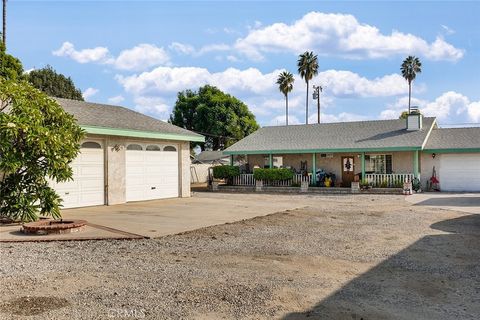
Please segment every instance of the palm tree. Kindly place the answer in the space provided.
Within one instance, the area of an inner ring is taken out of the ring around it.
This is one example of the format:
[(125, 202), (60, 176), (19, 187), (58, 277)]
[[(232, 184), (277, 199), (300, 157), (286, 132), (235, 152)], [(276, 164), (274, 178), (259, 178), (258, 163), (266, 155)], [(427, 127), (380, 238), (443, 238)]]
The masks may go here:
[(403, 62), (400, 69), (403, 77), (408, 81), (409, 89), (409, 95), (408, 112), (410, 115), (411, 101), (411, 91), (412, 83), (415, 79), (417, 73), (421, 73), (421, 63), (418, 57), (412, 56), (408, 56)]
[(312, 51), (307, 51), (300, 55), (298, 61), (297, 60), (298, 71), (301, 77), (305, 80), (307, 88), (306, 97), (306, 124), (308, 124), (308, 112), (309, 90), (309, 82), (314, 76), (318, 74), (318, 60), (317, 55), (314, 55)]
[(294, 79), (293, 74), (287, 71), (282, 71), (279, 75), (276, 82), (279, 86), (279, 90), (284, 94), (286, 102), (286, 124), (288, 127), (288, 93), (292, 91), (293, 87)]

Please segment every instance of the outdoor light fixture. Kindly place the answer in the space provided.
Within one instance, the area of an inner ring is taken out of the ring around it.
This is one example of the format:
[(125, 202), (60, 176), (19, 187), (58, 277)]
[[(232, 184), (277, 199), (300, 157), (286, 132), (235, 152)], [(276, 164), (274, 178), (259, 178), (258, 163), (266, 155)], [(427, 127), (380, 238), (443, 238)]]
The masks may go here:
[(436, 155), (435, 153), (432, 153), (432, 157), (433, 159), (437, 156)]

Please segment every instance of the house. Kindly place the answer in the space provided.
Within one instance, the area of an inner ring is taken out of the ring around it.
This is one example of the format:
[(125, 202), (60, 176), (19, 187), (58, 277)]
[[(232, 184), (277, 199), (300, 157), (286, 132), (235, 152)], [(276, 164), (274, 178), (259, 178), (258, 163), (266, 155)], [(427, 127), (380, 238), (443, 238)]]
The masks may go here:
[(206, 150), (208, 151), (203, 151), (199, 154), (195, 156), (193, 163), (214, 164), (229, 164), (230, 162), (230, 158), (228, 155), (224, 155), (222, 151), (218, 150), (219, 151), (210, 151)]
[(81, 153), (72, 163), (73, 181), (52, 185), (63, 199), (65, 208), (99, 205), (110, 205), (134, 201), (190, 196), (190, 141), (204, 142), (204, 137), (198, 134), (120, 106), (115, 106), (58, 98), (57, 101), (65, 110), (76, 118), (79, 125), (87, 132), (81, 144)]
[(424, 117), (419, 114), (410, 114), (407, 119), (366, 121), (266, 127), (260, 129), (226, 149), (223, 153), (232, 157), (242, 155), (247, 157), (248, 167), (282, 167), (291, 168), (299, 174), (308, 174), (313, 185), (318, 185), (319, 172), (326, 172), (335, 178), (334, 185), (346, 187), (350, 186), (356, 175), (375, 184), (399, 185), (404, 181), (418, 178), (426, 189), (435, 167), (441, 190), (448, 191), (480, 191), (480, 128), (443, 129), (438, 127), (435, 117)]

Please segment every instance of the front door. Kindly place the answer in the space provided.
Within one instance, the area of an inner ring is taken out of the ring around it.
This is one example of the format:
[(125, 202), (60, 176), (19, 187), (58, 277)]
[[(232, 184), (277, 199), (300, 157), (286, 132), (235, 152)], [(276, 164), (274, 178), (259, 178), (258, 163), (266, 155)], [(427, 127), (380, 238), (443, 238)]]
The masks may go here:
[(342, 157), (342, 186), (345, 187), (351, 187), (351, 182), (355, 181), (354, 180), (354, 157), (352, 156), (345, 156), (347, 157)]

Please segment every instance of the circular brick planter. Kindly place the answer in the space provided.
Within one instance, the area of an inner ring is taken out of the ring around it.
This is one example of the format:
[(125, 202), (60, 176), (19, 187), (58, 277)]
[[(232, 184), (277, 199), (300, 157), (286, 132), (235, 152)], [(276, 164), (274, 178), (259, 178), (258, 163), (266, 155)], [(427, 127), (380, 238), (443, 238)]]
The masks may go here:
[(39, 221), (27, 223), (23, 225), (22, 232), (30, 234), (38, 234), (42, 235), (47, 234), (64, 234), (69, 233), (78, 232), (84, 229), (87, 221), (83, 220), (42, 220), (44, 221)]

